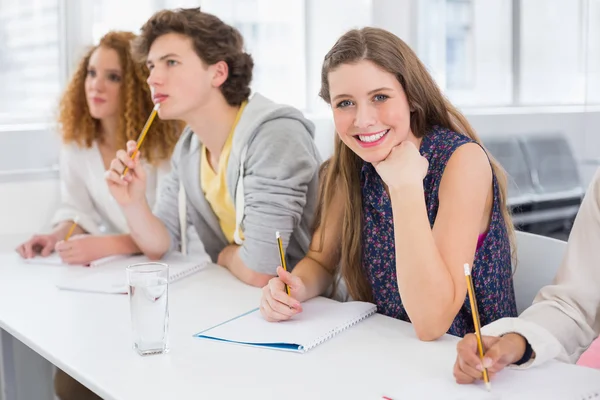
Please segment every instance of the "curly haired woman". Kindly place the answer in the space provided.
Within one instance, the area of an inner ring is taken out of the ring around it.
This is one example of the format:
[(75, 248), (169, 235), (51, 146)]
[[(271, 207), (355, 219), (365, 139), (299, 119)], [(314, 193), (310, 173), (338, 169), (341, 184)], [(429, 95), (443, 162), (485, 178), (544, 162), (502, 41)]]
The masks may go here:
[[(51, 232), (34, 236), (16, 249), (23, 258), (31, 258), (38, 254), (46, 258), (55, 250), (64, 262), (70, 264), (87, 264), (94, 260), (113, 255), (130, 253), (129, 247), (125, 246), (122, 238), (129, 238), (127, 223), (119, 207), (110, 194), (104, 179), (104, 173), (117, 150), (124, 147), (127, 141), (136, 140), (153, 108), (150, 90), (146, 82), (149, 73), (146, 67), (133, 59), (130, 49), (130, 42), (137, 36), (129, 32), (113, 31), (106, 34), (95, 47), (91, 48), (81, 60), (61, 100), (58, 120), (63, 144), (60, 157), (61, 203), (53, 218)], [(143, 165), (148, 174), (147, 199), (150, 204), (154, 203), (160, 179), (168, 173), (170, 157), (183, 127), (178, 121), (163, 121), (156, 118), (143, 143)], [(72, 237), (67, 242), (63, 240), (75, 220), (77, 224)]]

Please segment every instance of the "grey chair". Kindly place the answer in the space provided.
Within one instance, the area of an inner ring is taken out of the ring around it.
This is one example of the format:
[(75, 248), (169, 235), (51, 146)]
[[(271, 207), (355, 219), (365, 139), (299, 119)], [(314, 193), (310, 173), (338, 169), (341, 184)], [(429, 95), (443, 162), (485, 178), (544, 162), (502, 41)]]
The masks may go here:
[(535, 297), (541, 288), (552, 283), (564, 256), (566, 248), (567, 242), (548, 237), (525, 232), (516, 231), (517, 260), (516, 269), (513, 278), (517, 308), (518, 313), (520, 314), (531, 305)]

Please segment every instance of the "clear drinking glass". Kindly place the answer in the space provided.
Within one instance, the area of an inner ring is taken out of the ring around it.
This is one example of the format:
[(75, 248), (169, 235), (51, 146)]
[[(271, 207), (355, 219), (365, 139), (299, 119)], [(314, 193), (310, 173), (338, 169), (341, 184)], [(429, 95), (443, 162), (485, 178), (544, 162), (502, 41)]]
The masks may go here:
[(141, 355), (162, 354), (168, 352), (168, 278), (169, 270), (167, 264), (150, 262), (131, 265), (127, 267), (127, 273), (134, 349)]

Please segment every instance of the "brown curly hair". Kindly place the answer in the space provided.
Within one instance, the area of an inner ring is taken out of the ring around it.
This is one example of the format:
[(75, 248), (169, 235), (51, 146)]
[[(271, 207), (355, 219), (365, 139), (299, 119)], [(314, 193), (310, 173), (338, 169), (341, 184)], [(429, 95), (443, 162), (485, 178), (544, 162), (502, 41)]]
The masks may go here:
[(205, 64), (212, 65), (223, 60), (228, 66), (229, 71), (227, 79), (220, 87), (222, 93), (228, 104), (232, 106), (238, 106), (244, 101), (248, 99), (251, 92), (250, 87), (254, 63), (252, 57), (244, 51), (244, 44), (243, 37), (237, 29), (225, 23), (214, 15), (200, 11), (200, 8), (188, 8), (190, 9), (163, 10), (156, 13), (142, 26), (141, 33), (133, 43), (133, 54), (141, 62), (145, 62), (152, 43), (160, 36), (170, 33), (177, 33), (190, 38), (196, 53)]
[[(102, 139), (99, 121), (91, 116), (86, 99), (85, 84), (90, 57), (96, 49), (100, 47), (113, 49), (118, 53), (122, 71), (122, 84), (120, 92), (120, 107), (121, 113), (118, 124), (116, 146), (120, 149), (125, 149), (127, 140), (137, 140), (145, 123), (153, 109), (154, 105), (151, 99), (150, 90), (146, 82), (149, 72), (146, 66), (134, 60), (131, 51), (131, 41), (137, 36), (131, 32), (117, 31), (111, 31), (102, 37), (98, 45), (89, 49), (78, 65), (60, 101), (58, 122), (62, 133), (62, 139), (64, 143), (74, 143), (87, 148), (91, 147), (94, 141)], [(183, 123), (179, 121), (164, 121), (156, 118), (153, 122), (144, 141), (141, 153), (147, 162), (154, 164), (170, 158), (175, 145), (183, 129)]]

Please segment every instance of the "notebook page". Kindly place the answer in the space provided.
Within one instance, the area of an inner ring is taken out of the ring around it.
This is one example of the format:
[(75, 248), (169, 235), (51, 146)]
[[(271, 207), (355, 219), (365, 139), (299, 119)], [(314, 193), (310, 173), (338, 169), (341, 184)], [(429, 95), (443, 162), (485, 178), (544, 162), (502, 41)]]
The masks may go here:
[[(70, 264), (64, 263), (58, 254), (55, 252), (44, 258), (42, 255), (36, 255), (35, 257), (28, 259), (23, 259), (23, 262), (29, 264), (43, 265), (64, 266), (69, 266)], [(74, 266), (84, 266), (82, 265), (73, 265)]]
[(305, 346), (309, 346), (320, 339), (328, 336), (332, 330), (340, 329), (368, 312), (375, 309), (375, 305), (364, 302), (350, 302), (342, 303), (323, 297), (316, 297), (302, 304), (303, 311), (287, 321), (277, 322), (268, 322), (263, 318), (258, 309), (226, 323), (209, 329), (198, 334), (203, 336), (235, 342), (250, 344), (273, 344), (277, 343), (294, 344)]
[[(68, 264), (63, 262), (58, 253), (55, 252), (46, 257), (42, 257), (40, 254), (30, 259), (24, 259), (23, 261), (28, 264), (44, 265), (65, 266), (87, 266), (80, 264)], [(109, 256), (95, 260), (90, 263), (89, 267), (96, 267), (104, 265), (116, 260), (122, 259), (126, 259), (128, 257), (119, 255), (115, 255), (113, 256)]]
[[(128, 293), (128, 288), (126, 270), (127, 266), (138, 263), (151, 262), (147, 257), (140, 255), (112, 261), (104, 264), (88, 274), (82, 276), (68, 277), (55, 285), (61, 289), (68, 290), (103, 293)], [(202, 256), (185, 256), (180, 253), (172, 253), (157, 262), (164, 263), (169, 265), (169, 282), (171, 283), (183, 278), (191, 274), (199, 271), (209, 265), (209, 258)]]
[(600, 399), (600, 371), (555, 361), (551, 361), (546, 364), (525, 370), (505, 369), (495, 376), (491, 382), (492, 392), (487, 392), (483, 382), (469, 385), (459, 385), (453, 379), (451, 365), (440, 372), (434, 372), (430, 370), (426, 372), (404, 371), (402, 376), (393, 384), (395, 388), (387, 388), (385, 395), (393, 399), (435, 399), (458, 400), (530, 400), (534, 399), (555, 400), (567, 400)]
[(56, 284), (59, 289), (84, 292), (115, 294), (128, 294), (128, 289), (126, 273), (124, 270), (102, 270), (84, 276), (80, 276), (73, 278), (68, 278)]

